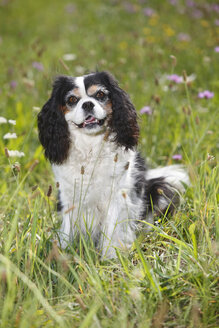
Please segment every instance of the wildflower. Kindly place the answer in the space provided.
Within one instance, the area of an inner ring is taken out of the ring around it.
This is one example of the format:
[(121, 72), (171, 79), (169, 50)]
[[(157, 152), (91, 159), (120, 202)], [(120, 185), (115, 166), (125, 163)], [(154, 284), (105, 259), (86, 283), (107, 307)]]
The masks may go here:
[(10, 83), (10, 85), (11, 89), (15, 89), (17, 86), (17, 82), (14, 80), (13, 79)]
[(169, 0), (169, 3), (174, 6), (177, 5), (178, 1), (179, 0)]
[(182, 155), (180, 154), (174, 154), (172, 157), (172, 159), (177, 160), (182, 160)]
[(214, 97), (214, 93), (208, 90), (204, 90), (206, 91), (200, 92), (198, 94), (198, 98), (204, 99), (202, 98), (209, 99), (210, 99)]
[(32, 107), (33, 111), (38, 112), (40, 111), (40, 107), (36, 106), (34, 106)]
[(123, 4), (125, 10), (129, 13), (135, 13), (136, 11), (136, 9), (134, 5), (128, 2)]
[(74, 61), (75, 60), (77, 56), (74, 54), (64, 54), (63, 56), (63, 60), (68, 61)]
[(214, 51), (217, 53), (219, 53), (219, 46), (218, 46), (214, 48)]
[(7, 150), (7, 155), (8, 153), (9, 157), (22, 157), (26, 155), (22, 152), (17, 151), (19, 150)]
[(16, 139), (17, 137), (16, 133), (8, 133), (4, 135), (3, 138), (4, 139)]
[(4, 124), (7, 123), (7, 119), (3, 118), (5, 117), (0, 117), (0, 124)]
[(9, 123), (13, 125), (16, 125), (16, 120), (13, 120), (9, 119), (8, 122)]
[(183, 33), (179, 33), (178, 36), (178, 40), (182, 42), (190, 42), (191, 40), (191, 38), (189, 34)]
[(146, 16), (150, 17), (154, 15), (155, 15), (155, 10), (149, 7), (145, 8), (143, 8), (143, 14)]
[(203, 17), (203, 14), (200, 10), (196, 9), (192, 11), (192, 17), (196, 19), (199, 19)]
[(187, 0), (186, 3), (187, 7), (195, 7), (195, 2), (192, 0)]
[(78, 65), (75, 67), (75, 71), (78, 75), (79, 74), (83, 75), (85, 71), (85, 68), (82, 66)]
[(140, 110), (140, 114), (152, 115), (152, 110), (150, 106), (145, 106)]
[(178, 84), (183, 82), (183, 77), (176, 74), (171, 74), (173, 75), (169, 75), (168, 74), (167, 79)]
[[(168, 75), (167, 78), (169, 80), (176, 83), (177, 84), (183, 83), (184, 79), (184, 77), (182, 76), (180, 76), (176, 74), (171, 74), (173, 75)], [(194, 74), (189, 75), (191, 76), (186, 76), (186, 82), (188, 83), (192, 82), (196, 79), (196, 75)]]
[(42, 63), (38, 62), (37, 63), (36, 61), (32, 63), (32, 67), (39, 71), (43, 71), (44, 69), (44, 67)]
[(214, 23), (215, 23), (216, 26), (219, 26), (219, 19), (215, 19)]
[(219, 4), (215, 4), (217, 3), (213, 4), (212, 5), (212, 10), (216, 12), (217, 13), (219, 13)]

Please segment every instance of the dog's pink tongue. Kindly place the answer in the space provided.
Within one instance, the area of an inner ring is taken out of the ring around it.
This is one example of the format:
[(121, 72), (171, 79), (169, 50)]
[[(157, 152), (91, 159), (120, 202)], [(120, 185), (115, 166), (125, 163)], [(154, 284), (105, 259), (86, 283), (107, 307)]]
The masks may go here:
[(93, 123), (91, 122), (95, 121), (97, 120), (93, 117), (91, 117), (87, 119), (86, 118), (85, 123)]
[(93, 123), (91, 122), (96, 122), (96, 118), (92, 116), (89, 117), (84, 121), (83, 126), (84, 127), (88, 124)]

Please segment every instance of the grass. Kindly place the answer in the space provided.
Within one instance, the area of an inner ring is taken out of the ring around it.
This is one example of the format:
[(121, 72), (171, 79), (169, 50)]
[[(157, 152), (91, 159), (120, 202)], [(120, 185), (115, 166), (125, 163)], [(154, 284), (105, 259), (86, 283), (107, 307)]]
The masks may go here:
[[(0, 236), (0, 310), (0, 327), (7, 327), (170, 327), (218, 327), (218, 230), (218, 189), (219, 185), (218, 158), (219, 87), (218, 76), (218, 54), (214, 49), (219, 43), (218, 10), (212, 1), (196, 1), (191, 8), (186, 1), (180, 0), (173, 4), (168, 1), (77, 1), (9, 1), (0, 1), (0, 69), (0, 103), (1, 117), (16, 120), (16, 126), (9, 123), (0, 124), (0, 174), (1, 178), (0, 193), (1, 207)], [(118, 253), (118, 260), (101, 262), (91, 241), (82, 238), (67, 252), (60, 250), (54, 240), (60, 223), (55, 210), (57, 189), (54, 184), (49, 163), (45, 159), (37, 137), (36, 118), (38, 110), (48, 98), (53, 77), (59, 74), (79, 75), (97, 69), (111, 71), (129, 94), (138, 112), (145, 105), (152, 107), (153, 115), (140, 115), (141, 137), (139, 148), (152, 166), (176, 163), (171, 156), (179, 154), (183, 157), (179, 162), (185, 164), (190, 172), (192, 183), (185, 196), (185, 200), (178, 212), (171, 218), (155, 218), (158, 223), (153, 226), (152, 233), (140, 235), (129, 254)], [(183, 76), (187, 80), (179, 84), (169, 81), (166, 76), (174, 73)], [(26, 155), (21, 158), (5, 156), (5, 149), (23, 151)], [(205, 90), (214, 91), (214, 97), (210, 99), (199, 99), (198, 93)], [(63, 54), (75, 54), (75, 60), (65, 62), (63, 58)], [(2, 139), (7, 132), (18, 134), (16, 139)], [(153, 16), (147, 11), (146, 6), (154, 10)], [(188, 82), (192, 73), (196, 76), (194, 81)]]

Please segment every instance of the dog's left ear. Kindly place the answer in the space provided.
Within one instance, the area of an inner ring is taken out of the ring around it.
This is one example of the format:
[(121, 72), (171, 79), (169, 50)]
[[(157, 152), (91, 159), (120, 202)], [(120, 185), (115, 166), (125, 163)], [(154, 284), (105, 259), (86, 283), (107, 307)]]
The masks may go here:
[(108, 81), (108, 87), (110, 92), (110, 96), (112, 104), (112, 117), (109, 123), (112, 131), (116, 133), (115, 140), (118, 144), (123, 146), (127, 149), (131, 149), (137, 145), (139, 136), (139, 127), (137, 121), (137, 114), (135, 108), (131, 102), (126, 92), (119, 87), (118, 83), (110, 73), (104, 71), (105, 77)]

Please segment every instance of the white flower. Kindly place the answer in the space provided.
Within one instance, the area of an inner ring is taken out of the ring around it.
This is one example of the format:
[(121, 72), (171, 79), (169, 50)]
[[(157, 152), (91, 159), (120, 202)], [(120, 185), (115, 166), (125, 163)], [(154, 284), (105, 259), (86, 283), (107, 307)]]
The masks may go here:
[(4, 135), (3, 138), (4, 139), (16, 139), (17, 137), (16, 133), (8, 133)]
[(22, 157), (26, 155), (22, 152), (17, 151), (19, 150), (8, 150), (9, 157)]
[(38, 112), (40, 111), (40, 107), (36, 106), (34, 106), (32, 107), (33, 111)]
[(13, 120), (9, 119), (8, 122), (13, 125), (16, 125), (16, 120)]
[(75, 60), (77, 56), (74, 54), (64, 54), (63, 57), (64, 60), (67, 61), (71, 61)]
[(75, 67), (75, 72), (78, 74), (84, 74), (85, 70), (86, 69), (82, 66), (78, 65)]
[(7, 119), (3, 118), (5, 117), (0, 117), (0, 124), (2, 124), (7, 123)]

